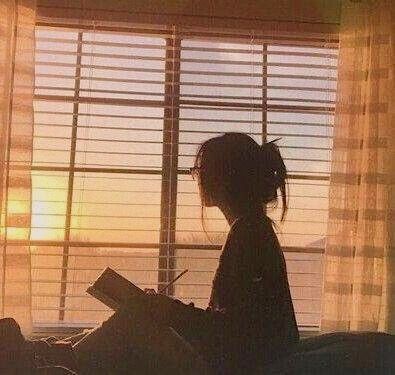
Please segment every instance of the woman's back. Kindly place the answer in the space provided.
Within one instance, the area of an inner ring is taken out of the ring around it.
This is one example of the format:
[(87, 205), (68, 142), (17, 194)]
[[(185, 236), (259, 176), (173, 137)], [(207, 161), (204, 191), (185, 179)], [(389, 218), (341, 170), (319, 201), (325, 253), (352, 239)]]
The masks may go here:
[(290, 353), (294, 346), (299, 340), (299, 336), (288, 283), (285, 260), (270, 220), (263, 215), (251, 215), (240, 218), (232, 225), (220, 259), (220, 263), (214, 279), (209, 308), (215, 311), (223, 311), (227, 317), (227, 332), (231, 334), (227, 339), (227, 352), (232, 352), (231, 356), (235, 362), (244, 363), (249, 360), (267, 363)]

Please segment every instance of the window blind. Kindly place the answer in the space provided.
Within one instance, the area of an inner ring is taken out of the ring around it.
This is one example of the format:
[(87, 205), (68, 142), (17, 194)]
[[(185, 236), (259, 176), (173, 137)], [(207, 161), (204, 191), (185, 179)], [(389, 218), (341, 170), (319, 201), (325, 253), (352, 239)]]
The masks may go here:
[[(181, 168), (192, 164), (196, 149), (202, 141), (226, 131), (246, 132), (260, 143), (281, 137), (278, 143), (290, 174), (289, 187), (290, 208), (284, 223), (280, 228), (279, 234), (286, 256), (290, 283), (299, 325), (319, 326), (322, 266), (321, 257), (325, 241), (330, 156), (337, 59), (336, 48), (321, 48), (298, 42), (293, 45), (291, 40), (273, 40), (266, 43), (255, 43), (252, 35), (250, 43), (234, 43), (215, 40), (183, 40), (181, 45), (180, 142), (179, 163)], [(180, 175), (178, 183), (177, 218), (177, 242), (187, 244), (209, 243), (200, 225), (200, 206), (195, 184), (188, 175)], [(212, 273), (216, 269), (218, 252), (198, 250), (189, 244), (177, 251), (182, 257), (178, 262), (185, 268), (199, 268), (201, 272), (199, 279), (203, 285), (198, 289), (194, 286), (177, 284), (176, 291), (187, 299), (192, 298), (204, 305), (210, 293)], [(227, 225), (218, 210), (208, 209), (206, 223), (210, 239), (216, 243), (224, 242)], [(281, 207), (275, 209), (268, 207), (268, 214), (279, 221)], [(196, 275), (185, 275), (185, 280), (192, 282)]]
[[(111, 266), (144, 288), (162, 285), (186, 268), (190, 271), (167, 292), (186, 302), (192, 301), (201, 308), (207, 305), (213, 275), (228, 226), (217, 209), (206, 209), (204, 213), (205, 233), (201, 224), (201, 209), (195, 184), (187, 172), (192, 165), (198, 147), (204, 140), (227, 131), (246, 132), (260, 143), (276, 139), (290, 174), (289, 184), (290, 210), (278, 233), (285, 252), (290, 283), (299, 326), (317, 327), (319, 323), (322, 268), (321, 259), (325, 243), (330, 156), (336, 81), (337, 42), (322, 35), (297, 36), (246, 34), (175, 28), (136, 29), (132, 31), (46, 27), (39, 26), (36, 39), (36, 73), (33, 176), (33, 202), (32, 243), (34, 321), (38, 324), (92, 324), (105, 318), (109, 311), (85, 293), (86, 288), (106, 266)], [(268, 215), (278, 221), (281, 207), (267, 207)]]

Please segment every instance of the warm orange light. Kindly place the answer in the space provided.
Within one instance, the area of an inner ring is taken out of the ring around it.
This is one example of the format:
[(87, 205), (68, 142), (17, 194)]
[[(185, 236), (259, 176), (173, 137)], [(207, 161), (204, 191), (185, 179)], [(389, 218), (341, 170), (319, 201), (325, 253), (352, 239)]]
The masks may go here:
[(53, 203), (51, 202), (33, 201), (32, 206), (32, 210), (31, 233), (30, 238), (33, 240), (62, 240), (64, 236), (64, 227), (65, 219), (64, 215), (57, 215), (54, 211)]
[[(9, 200), (8, 202), (7, 211), (9, 216), (13, 215), (24, 214), (30, 211), (29, 202), (16, 200)], [(7, 239), (14, 240), (24, 240), (29, 239), (29, 228), (9, 226), (6, 229), (6, 233)]]

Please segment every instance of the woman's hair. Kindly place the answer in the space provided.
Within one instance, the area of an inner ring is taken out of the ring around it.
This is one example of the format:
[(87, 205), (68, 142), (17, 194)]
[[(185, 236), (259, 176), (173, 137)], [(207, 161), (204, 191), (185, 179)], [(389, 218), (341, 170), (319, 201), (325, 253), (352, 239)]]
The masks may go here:
[(218, 192), (218, 185), (221, 184), (223, 199), (234, 202), (240, 207), (256, 202), (264, 204), (277, 203), (277, 190), (280, 189), (282, 200), (282, 213), (281, 220), (283, 220), (287, 207), (286, 181), (287, 171), (277, 145), (273, 142), (266, 143), (261, 146), (248, 135), (241, 133), (226, 133), (220, 136), (209, 139), (200, 146), (195, 159), (195, 167), (199, 172), (200, 180), (205, 190), (210, 194)]

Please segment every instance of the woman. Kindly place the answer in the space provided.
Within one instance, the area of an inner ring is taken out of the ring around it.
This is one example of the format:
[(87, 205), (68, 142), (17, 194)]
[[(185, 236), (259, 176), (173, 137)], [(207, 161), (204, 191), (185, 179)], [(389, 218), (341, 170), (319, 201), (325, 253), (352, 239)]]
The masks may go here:
[[(260, 147), (250, 136), (239, 133), (228, 133), (205, 142), (201, 145), (191, 172), (198, 183), (202, 205), (206, 207), (217, 206), (223, 213), (230, 226), (230, 230), (223, 248), (218, 268), (214, 280), (210, 302), (207, 310), (198, 309), (160, 295), (149, 296), (151, 308), (147, 308), (150, 321), (173, 327), (181, 336), (187, 340), (208, 363), (213, 372), (224, 374), (240, 374), (279, 359), (292, 352), (299, 339), (297, 326), (288, 283), (285, 261), (271, 222), (264, 213), (264, 205), (276, 201), (278, 188), (282, 193), (283, 217), (287, 207), (285, 182), (286, 168), (276, 145), (270, 142)], [(90, 354), (102, 337), (108, 338), (108, 332), (114, 332), (114, 327), (128, 325), (116, 314), (90, 337), (89, 344), (83, 342), (76, 345), (75, 350), (80, 362), (84, 362), (86, 368), (91, 367)], [(135, 311), (131, 313), (146, 320), (144, 312)]]
[[(222, 373), (245, 373), (258, 365), (262, 365), (283, 357), (291, 352), (299, 340), (299, 336), (287, 278), (285, 261), (271, 222), (264, 213), (264, 206), (277, 200), (277, 190), (281, 189), (283, 208), (283, 218), (287, 207), (286, 191), (285, 187), (286, 169), (275, 143), (268, 143), (261, 147), (249, 136), (239, 133), (230, 133), (205, 141), (199, 149), (192, 172), (198, 183), (202, 205), (206, 207), (217, 206), (223, 213), (230, 226), (230, 230), (222, 250), (219, 265), (214, 279), (208, 312), (186, 311), (181, 319), (177, 318), (173, 323), (173, 327), (191, 342), (196, 342), (196, 327), (201, 327), (202, 337), (198, 338), (196, 346), (202, 344), (205, 357), (216, 370)], [(186, 329), (184, 322), (192, 322), (189, 326), (191, 330)]]

